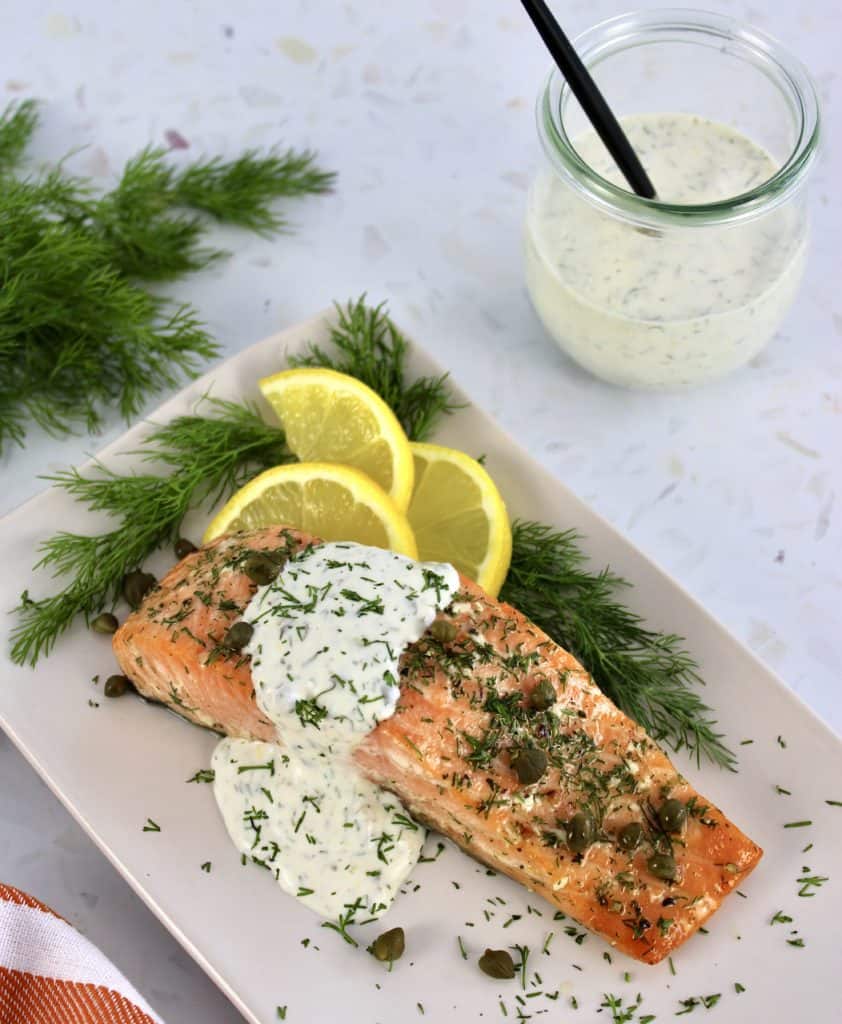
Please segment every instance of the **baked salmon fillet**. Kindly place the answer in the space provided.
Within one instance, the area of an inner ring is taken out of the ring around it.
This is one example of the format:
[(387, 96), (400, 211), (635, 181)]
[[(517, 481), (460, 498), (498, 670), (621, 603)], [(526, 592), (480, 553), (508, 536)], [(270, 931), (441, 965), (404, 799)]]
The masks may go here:
[[(655, 742), (601, 693), (582, 666), (514, 608), (492, 599), (464, 577), (457, 594), (422, 638), (406, 650), (401, 660), (400, 695), (395, 714), (378, 725), (355, 750), (354, 759), (372, 781), (394, 792), (417, 819), (452, 839), (470, 855), (523, 884), (630, 956), (656, 964), (693, 934), (756, 865), (763, 851), (683, 778)], [(240, 618), (257, 587), (246, 571), (259, 551), (284, 559), (319, 541), (296, 530), (275, 527), (223, 537), (179, 561), (116, 633), (113, 640), (117, 661), (144, 697), (161, 702), (192, 722), (237, 738), (275, 740), (275, 730), (255, 703), (248, 656), (227, 651), (221, 643), (229, 627)]]

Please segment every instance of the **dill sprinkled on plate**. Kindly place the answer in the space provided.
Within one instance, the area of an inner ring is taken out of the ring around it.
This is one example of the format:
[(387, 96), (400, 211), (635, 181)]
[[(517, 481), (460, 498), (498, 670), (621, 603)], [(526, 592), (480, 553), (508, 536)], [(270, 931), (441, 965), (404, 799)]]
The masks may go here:
[[(826, 876), (810, 875), (806, 874), (796, 880), (800, 887), (798, 891), (798, 896), (809, 898), (816, 896), (814, 890), (823, 886), (830, 879)], [(808, 867), (803, 869), (804, 872), (809, 871)]]
[(147, 818), (146, 822), (142, 828), (142, 832), (161, 832), (161, 827), (154, 821), (150, 818)]
[(615, 995), (605, 993), (599, 1009), (607, 1009), (611, 1011), (611, 1018), (612, 1024), (629, 1024), (635, 1019), (637, 1011), (642, 1002), (642, 996), (638, 994), (635, 1001), (625, 1006), (623, 998)]
[(810, 820), (801, 820), (797, 821), (786, 823), (782, 826), (786, 829), (806, 827), (810, 826), (814, 823)]

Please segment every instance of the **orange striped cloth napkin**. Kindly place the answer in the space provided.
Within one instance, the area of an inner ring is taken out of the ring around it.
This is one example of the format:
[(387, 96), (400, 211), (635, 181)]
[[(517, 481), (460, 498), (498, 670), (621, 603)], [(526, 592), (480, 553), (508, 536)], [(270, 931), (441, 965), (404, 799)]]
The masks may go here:
[(97, 948), (65, 921), (43, 904), (17, 889), (0, 883), (0, 1024), (162, 1024), (160, 1019), (126, 979)]

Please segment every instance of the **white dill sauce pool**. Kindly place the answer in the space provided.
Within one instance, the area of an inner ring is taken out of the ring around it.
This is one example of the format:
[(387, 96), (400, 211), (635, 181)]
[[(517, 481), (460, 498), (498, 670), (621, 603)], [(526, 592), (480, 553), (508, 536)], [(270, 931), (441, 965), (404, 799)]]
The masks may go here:
[[(546, 172), (538, 177), (531, 191), (526, 231), (526, 277), (532, 301), (550, 335), (577, 361), (596, 375), (620, 385), (648, 388), (685, 387), (725, 373), (750, 360), (772, 336), (793, 298), (803, 270), (806, 232), (801, 214), (788, 203), (746, 222), (650, 230), (633, 225), (590, 204), (554, 173)], [(659, 201), (683, 205), (705, 204), (739, 196), (771, 178), (779, 167), (766, 151), (732, 128), (690, 114), (630, 115), (621, 123), (656, 188)], [(601, 176), (625, 188), (619, 172), (598, 137), (592, 132), (574, 142), (582, 159)]]
[(259, 588), (243, 616), (255, 630), (248, 646), (256, 703), (277, 728), (279, 744), (223, 738), (213, 754), (214, 792), (230, 836), (241, 852), (269, 869), (283, 889), (326, 918), (377, 917), (386, 910), (417, 861), (426, 834), (409, 816), (397, 798), (366, 780), (350, 758), (354, 748), (379, 722), (393, 714), (399, 697), (398, 662), (405, 647), (419, 638), (458, 588), (458, 575), (451, 565), (415, 562), (392, 552), (350, 543), (329, 543), (311, 548), (290, 560), (272, 583)]

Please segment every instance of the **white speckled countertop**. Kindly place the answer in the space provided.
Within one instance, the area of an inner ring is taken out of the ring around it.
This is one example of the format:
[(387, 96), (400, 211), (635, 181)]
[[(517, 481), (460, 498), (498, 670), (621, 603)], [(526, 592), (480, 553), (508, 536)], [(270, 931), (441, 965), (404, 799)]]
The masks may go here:
[[(842, 9), (832, 0), (793, 4), (705, 3), (780, 36), (812, 69), (824, 103), (826, 142), (812, 181), (814, 236), (806, 281), (780, 335), (752, 366), (720, 384), (687, 396), (652, 396), (617, 391), (583, 375), (546, 339), (529, 305), (522, 280), (520, 237), (527, 179), (539, 156), (531, 108), (548, 63), (516, 0), (447, 0), (290, 3), (159, 0), (65, 4), (7, 0), (0, 15), (0, 99), (35, 96), (47, 101), (34, 155), (54, 159), (86, 143), (72, 166), (105, 182), (127, 157), (174, 128), (195, 152), (235, 153), (245, 146), (283, 143), (313, 146), (340, 176), (336, 194), (291, 208), (298, 235), (271, 243), (233, 233), (224, 236), (235, 256), (179, 289), (196, 302), (228, 353), (361, 290), (391, 303), (392, 312), (514, 436), (710, 608), (836, 729), (842, 731), (839, 673), (842, 668), (842, 319), (838, 259), (842, 207), (831, 183), (842, 181), (842, 153), (837, 133), (842, 87), (837, 71)], [(224, 1024), (241, 1018), (132, 893), (0, 733), (0, 879), (30, 891), (76, 924), (113, 958), (170, 1024)], [(27, 448), (2, 457), (2, 513), (40, 489), (39, 474), (78, 460), (97, 445), (86, 438), (58, 441), (35, 437)], [(572, 0), (564, 19), (571, 33), (627, 7), (625, 0)], [(122, 430), (113, 420), (102, 441)]]

